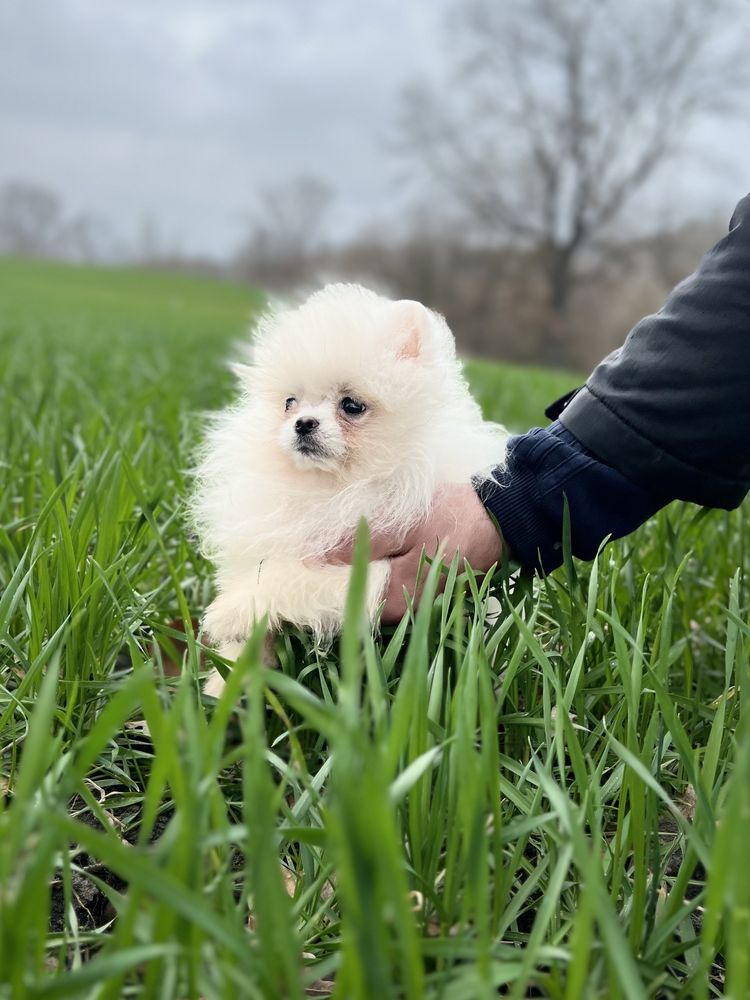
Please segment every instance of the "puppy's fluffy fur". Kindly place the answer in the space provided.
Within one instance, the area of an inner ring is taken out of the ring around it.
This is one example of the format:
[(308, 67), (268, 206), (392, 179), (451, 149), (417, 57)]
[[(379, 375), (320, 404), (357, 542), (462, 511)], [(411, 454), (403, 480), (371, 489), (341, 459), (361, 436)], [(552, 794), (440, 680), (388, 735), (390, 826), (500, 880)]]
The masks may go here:
[[(273, 629), (285, 621), (328, 637), (341, 626), (350, 572), (349, 566), (324, 564), (324, 554), (353, 533), (364, 515), (372, 532), (388, 531), (403, 535), (429, 512), (433, 495), (440, 484), (465, 483), (502, 463), (507, 435), (501, 427), (484, 421), (463, 377), (451, 333), (443, 318), (415, 301), (391, 301), (358, 285), (328, 285), (297, 308), (271, 312), (260, 321), (253, 343), (251, 365), (237, 368), (243, 391), (238, 403), (220, 414), (209, 431), (192, 502), (193, 519), (204, 551), (215, 563), (218, 594), (204, 616), (204, 633), (229, 660), (237, 656), (255, 620), (266, 614)], [(371, 563), (368, 579), (368, 610), (374, 619), (388, 579), (388, 560)], [(206, 689), (216, 694), (222, 687), (217, 673)]]

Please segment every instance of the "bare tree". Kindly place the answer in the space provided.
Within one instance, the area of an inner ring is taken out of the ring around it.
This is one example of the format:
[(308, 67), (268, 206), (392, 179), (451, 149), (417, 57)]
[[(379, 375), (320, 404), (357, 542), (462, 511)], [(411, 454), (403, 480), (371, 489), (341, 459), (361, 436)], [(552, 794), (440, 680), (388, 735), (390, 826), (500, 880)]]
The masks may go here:
[(283, 286), (301, 280), (311, 256), (319, 247), (324, 235), (324, 226), (333, 201), (333, 192), (325, 181), (313, 176), (301, 176), (274, 186), (266, 187), (259, 192), (255, 209), (250, 220), (250, 231), (236, 254), (236, 267), (243, 276), (274, 286)]
[(54, 256), (57, 251), (62, 219), (62, 208), (58, 196), (47, 189), (32, 183), (18, 180), (6, 183), (0, 190), (0, 252), (29, 257), (39, 257)]
[(625, 211), (665, 164), (689, 152), (691, 132), (701, 119), (731, 112), (747, 101), (750, 73), (743, 35), (732, 15), (735, 0), (564, 0), (473, 0), (456, 9), (451, 26), (453, 48), (457, 54), (452, 81), (445, 87), (414, 85), (404, 94), (398, 133), (400, 151), (463, 209), (477, 234), (527, 249), (544, 280), (546, 303), (543, 358), (550, 363), (565, 360), (564, 339), (569, 306), (587, 250), (604, 254)]
[(59, 253), (62, 258), (69, 261), (88, 264), (99, 263), (113, 263), (122, 262), (127, 255), (109, 224), (95, 214), (88, 212), (82, 212), (65, 219), (61, 227), (58, 242)]
[(25, 180), (13, 180), (0, 187), (0, 253), (36, 258), (52, 258), (87, 263), (119, 261), (125, 257), (125, 252), (108, 223), (91, 213), (83, 212), (72, 215), (66, 212), (60, 197), (53, 191)]

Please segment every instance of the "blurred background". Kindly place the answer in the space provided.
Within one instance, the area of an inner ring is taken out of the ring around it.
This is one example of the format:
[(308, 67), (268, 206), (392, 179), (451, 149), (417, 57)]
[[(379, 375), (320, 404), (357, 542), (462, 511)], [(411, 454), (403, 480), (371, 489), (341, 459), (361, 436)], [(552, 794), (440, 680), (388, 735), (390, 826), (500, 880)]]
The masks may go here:
[(446, 314), (464, 354), (585, 370), (620, 342), (639, 316), (654, 309), (724, 230), (734, 205), (750, 188), (749, 4), (732, 0), (414, 0), (353, 4), (345, 0), (204, 0), (58, 0), (0, 1), (0, 255), (199, 273), (285, 295), (336, 278), (361, 280), (396, 296), (420, 299)]

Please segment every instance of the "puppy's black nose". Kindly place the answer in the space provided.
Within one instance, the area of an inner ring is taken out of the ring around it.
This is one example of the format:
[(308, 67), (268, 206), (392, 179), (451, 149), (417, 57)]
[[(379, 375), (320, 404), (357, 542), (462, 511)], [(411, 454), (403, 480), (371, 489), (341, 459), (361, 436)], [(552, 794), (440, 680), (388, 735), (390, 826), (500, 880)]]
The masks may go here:
[(319, 425), (319, 421), (314, 418), (299, 418), (295, 424), (295, 430), (299, 436), (305, 436), (311, 434)]

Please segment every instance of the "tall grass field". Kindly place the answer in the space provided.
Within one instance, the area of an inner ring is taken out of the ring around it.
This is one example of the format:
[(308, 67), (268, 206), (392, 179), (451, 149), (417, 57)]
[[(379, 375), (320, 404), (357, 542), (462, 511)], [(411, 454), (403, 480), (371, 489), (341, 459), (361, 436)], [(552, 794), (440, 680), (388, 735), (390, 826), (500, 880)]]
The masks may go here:
[[(193, 999), (337, 997), (341, 1000), (488, 1000), (497, 996), (567, 999), (750, 997), (750, 534), (747, 508), (730, 514), (674, 504), (589, 566), (571, 560), (545, 581), (515, 575), (511, 563), (484, 580), (462, 565), (429, 568), (426, 595), (417, 612), (373, 638), (361, 616), (367, 540), (360, 537), (344, 635), (328, 652), (292, 630), (278, 639), (278, 669), (263, 666), (260, 635), (253, 636), (218, 703), (201, 695), (201, 676), (216, 660), (193, 626), (211, 598), (211, 578), (183, 519), (190, 467), (206, 411), (224, 405), (235, 391), (225, 361), (263, 300), (250, 290), (201, 279), (3, 260), (0, 268), (0, 998)], [(542, 421), (543, 406), (576, 382), (567, 376), (473, 362), (466, 371), (488, 415), (520, 431)], [(438, 573), (446, 573), (445, 592), (436, 597)]]

